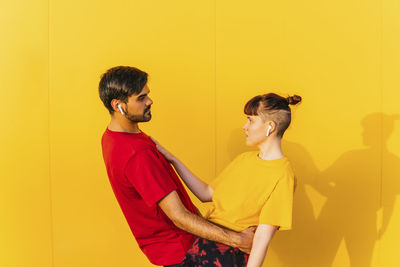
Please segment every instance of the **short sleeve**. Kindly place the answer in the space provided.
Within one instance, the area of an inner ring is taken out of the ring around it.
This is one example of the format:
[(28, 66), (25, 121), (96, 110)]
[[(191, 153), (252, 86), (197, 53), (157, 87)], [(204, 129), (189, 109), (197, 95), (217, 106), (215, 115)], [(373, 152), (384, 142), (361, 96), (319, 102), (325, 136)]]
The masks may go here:
[(137, 153), (129, 159), (125, 168), (125, 175), (128, 180), (137, 191), (145, 202), (149, 207), (153, 206), (165, 196), (177, 188), (167, 168), (155, 152), (150, 149), (146, 149)]
[(259, 224), (266, 224), (271, 225), (280, 226), (279, 230), (290, 230), (292, 226), (293, 195), (294, 193), (294, 176), (287, 174), (278, 181), (274, 189), (266, 201), (261, 211), (259, 219)]

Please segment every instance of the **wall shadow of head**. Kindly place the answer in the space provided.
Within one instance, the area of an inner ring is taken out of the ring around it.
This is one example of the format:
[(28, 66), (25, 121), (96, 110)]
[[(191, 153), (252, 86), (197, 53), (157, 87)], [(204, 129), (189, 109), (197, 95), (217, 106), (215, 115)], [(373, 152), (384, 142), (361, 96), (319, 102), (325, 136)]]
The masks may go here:
[[(392, 166), (399, 166), (400, 160), (388, 151), (386, 147), (387, 140), (394, 128), (393, 117), (380, 113), (372, 113), (363, 118), (361, 122), (363, 131), (361, 135), (365, 148), (345, 152), (329, 167), (322, 171), (311, 186), (326, 198), (326, 200), (313, 225), (315, 248), (313, 252), (312, 266), (332, 266), (341, 243), (343, 240), (346, 246), (351, 267), (371, 266), (373, 252), (378, 238), (377, 225), (377, 214), (381, 207), (381, 198), (382, 172), (381, 159), (390, 159)], [(398, 185), (396, 190), (384, 197), (393, 200), (398, 191)], [(390, 219), (390, 215), (385, 217), (387, 223)], [(385, 225), (380, 230), (384, 231)], [(382, 128), (387, 130), (382, 132)]]

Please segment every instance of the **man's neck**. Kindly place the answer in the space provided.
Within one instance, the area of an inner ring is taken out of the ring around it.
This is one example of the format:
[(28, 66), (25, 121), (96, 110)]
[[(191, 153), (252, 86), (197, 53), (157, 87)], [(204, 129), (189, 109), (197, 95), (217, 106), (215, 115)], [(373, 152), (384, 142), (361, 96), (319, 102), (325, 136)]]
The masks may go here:
[(108, 126), (108, 129), (112, 131), (122, 132), (133, 133), (140, 133), (141, 131), (138, 126), (138, 123), (135, 123), (128, 120), (124, 118), (116, 118), (112, 117), (110, 122)]

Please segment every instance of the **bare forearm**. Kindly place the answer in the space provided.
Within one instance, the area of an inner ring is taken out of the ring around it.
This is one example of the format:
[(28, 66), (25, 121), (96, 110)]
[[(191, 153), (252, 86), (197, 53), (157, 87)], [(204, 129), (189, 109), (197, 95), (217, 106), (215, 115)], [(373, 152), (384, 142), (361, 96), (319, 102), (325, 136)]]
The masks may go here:
[(248, 262), (247, 267), (261, 267), (264, 261), (268, 248), (269, 244), (263, 244), (261, 247), (260, 245), (256, 246), (254, 244), (252, 249), (250, 255)]
[(254, 234), (254, 229), (249, 228), (239, 233), (221, 228), (192, 213), (184, 207), (176, 191), (173, 191), (158, 202), (159, 206), (175, 225), (183, 230), (206, 239), (226, 244), (233, 247), (237, 247), (247, 253), (250, 252)]
[(247, 267), (259, 267), (263, 264), (269, 245), (272, 238), (277, 229), (277, 227), (276, 226), (266, 225), (259, 225), (253, 239), (253, 245), (248, 262)]
[(191, 233), (202, 238), (221, 243), (225, 244), (232, 247), (238, 247), (240, 242), (240, 238), (239, 233), (234, 232), (226, 229), (221, 228), (194, 214), (189, 211), (185, 212), (177, 219), (173, 222), (177, 225), (176, 226), (183, 230)]
[(211, 187), (207, 184), (202, 181), (195, 175), (177, 158), (171, 153), (162, 146), (153, 137), (152, 139), (155, 144), (157, 148), (163, 155), (174, 167), (177, 172), (184, 182), (193, 193), (203, 202), (208, 202), (212, 200), (213, 191)]
[(208, 202), (212, 200), (213, 190), (208, 184), (204, 182), (200, 179), (187, 168), (180, 160), (175, 157), (174, 158), (171, 162), (177, 172), (184, 182), (188, 187), (196, 196), (198, 198), (203, 202)]
[(176, 191), (172, 191), (161, 200), (158, 203), (159, 206), (175, 225), (181, 229), (203, 238), (225, 244), (234, 247), (238, 247), (242, 250), (248, 252), (250, 251), (254, 234), (253, 230), (247, 229), (239, 233), (222, 228), (207, 221), (203, 218), (197, 215), (192, 213), (184, 207)]

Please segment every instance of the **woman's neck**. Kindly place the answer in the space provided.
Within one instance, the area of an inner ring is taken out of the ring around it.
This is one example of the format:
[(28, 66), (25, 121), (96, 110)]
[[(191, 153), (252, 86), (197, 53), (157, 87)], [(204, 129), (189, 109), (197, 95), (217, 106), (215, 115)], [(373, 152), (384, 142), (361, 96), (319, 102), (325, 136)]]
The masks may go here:
[(262, 159), (265, 160), (273, 160), (282, 158), (284, 155), (281, 149), (281, 138), (271, 137), (270, 137), (262, 143), (258, 145), (260, 151), (258, 156)]

